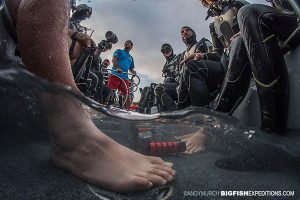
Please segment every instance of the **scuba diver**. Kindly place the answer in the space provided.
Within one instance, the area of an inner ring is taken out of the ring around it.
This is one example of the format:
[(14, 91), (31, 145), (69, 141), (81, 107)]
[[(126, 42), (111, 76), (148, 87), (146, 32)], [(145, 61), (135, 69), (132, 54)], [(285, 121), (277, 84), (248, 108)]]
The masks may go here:
[(240, 32), (237, 20), (237, 14), (240, 8), (250, 3), (242, 0), (231, 1), (226, 0), (202, 0), (202, 5), (208, 8), (208, 15), (206, 19), (210, 17), (214, 17), (214, 21), (209, 26), (213, 44), (213, 50), (223, 55), (221, 61), (223, 66), (227, 72), (220, 92), (216, 100), (215, 110), (223, 112), (232, 113), (235, 108), (242, 102), (248, 90), (251, 77), (251, 69), (244, 43), (242, 37), (240, 36)]
[(179, 75), (178, 98), (178, 108), (181, 109), (190, 106), (201, 106), (208, 107), (209, 103), (215, 98), (216, 94), (218, 94), (225, 75), (225, 71), (220, 61), (221, 57), (217, 52), (211, 52), (212, 45), (210, 41), (205, 38), (203, 38), (198, 42), (196, 38), (196, 34), (194, 30), (189, 27), (185, 26), (181, 28), (181, 37), (187, 48), (182, 54), (181, 68)]
[[(198, 65), (201, 73), (208, 71), (203, 67), (207, 66), (210, 70), (219, 68), (219, 79), (217, 83), (220, 85), (214, 85), (215, 92), (210, 95), (210, 100), (207, 96), (208, 86), (213, 85), (209, 82), (205, 82), (205, 76), (199, 80), (195, 78), (195, 81), (202, 81), (202, 91), (200, 86), (197, 95), (206, 100), (201, 104), (206, 105), (215, 97), (221, 87), (221, 89), (215, 101), (211, 102), (210, 107), (214, 107), (218, 111), (230, 113), (239, 104), (246, 94), (249, 87), (251, 76), (251, 69), (246, 50), (242, 38), (239, 33), (238, 23), (236, 17), (239, 9), (248, 3), (245, 1), (217, 0), (201, 0), (203, 6), (208, 7), (208, 15), (206, 19), (210, 17), (214, 17), (214, 21), (209, 25), (213, 46), (212, 52), (213, 50), (215, 61), (203, 60), (202, 63), (198, 61), (192, 61), (196, 64), (188, 66), (196, 72)], [(188, 153), (194, 153), (202, 151), (203, 135), (202, 131), (199, 131), (181, 140), (187, 144)], [(222, 78), (222, 72), (220, 68), (222, 68), (225, 76), (224, 82)], [(206, 66), (204, 62), (209, 62)], [(210, 74), (212, 80), (213, 74)], [(216, 103), (216, 106), (211, 104)]]
[(79, 5), (73, 9), (73, 12), (69, 22), (69, 28), (72, 30), (80, 32), (87, 32), (88, 28), (85, 27), (80, 25), (81, 22), (86, 19), (90, 18), (92, 14), (92, 8), (89, 6), (85, 4), (81, 4)]
[(300, 37), (299, 32), (295, 34), (293, 38), (289, 38), (295, 31), (298, 27), (297, 22), (297, 17), (288, 1), (284, 0), (271, 0), (270, 2), (272, 6), (253, 4), (248, 5), (241, 8), (238, 14), (238, 21), (246, 48), (250, 61), (252, 69), (253, 77), (255, 81), (260, 104), (261, 120), (261, 129), (266, 132), (284, 133), (283, 132), (286, 126), (288, 107), (288, 97), (289, 93), (288, 86), (288, 76), (286, 64), (284, 58), (284, 54), (289, 50), (298, 46), (299, 45)]
[(178, 75), (178, 57), (174, 54), (172, 46), (170, 44), (164, 43), (161, 48), (161, 51), (166, 60), (162, 70), (162, 76), (166, 79), (164, 79), (163, 83), (177, 83), (176, 78)]
[(176, 103), (178, 99), (178, 97), (176, 89), (178, 85), (179, 64), (180, 60), (179, 60), (181, 56), (176, 56), (178, 55), (174, 54), (172, 46), (170, 44), (164, 43), (161, 48), (161, 51), (166, 60), (162, 70), (164, 79), (163, 83), (159, 83), (154, 89), (154, 95), (156, 96), (158, 109), (160, 112), (169, 111), (173, 111), (177, 109), (176, 107)]
[(107, 85), (108, 73), (107, 68), (110, 64), (109, 60), (107, 59), (106, 59), (102, 61), (99, 54), (99, 56), (94, 56), (94, 57), (89, 75), (90, 77), (90, 74), (94, 74), (96, 75), (98, 79), (98, 83), (96, 87), (96, 89), (93, 94), (94, 100), (103, 104), (104, 104), (110, 92), (110, 90)]
[(108, 80), (109, 72), (107, 68), (109, 67), (110, 63), (109, 59), (105, 59), (101, 62), (100, 67), (100, 69), (103, 75), (103, 80), (105, 85), (108, 85)]

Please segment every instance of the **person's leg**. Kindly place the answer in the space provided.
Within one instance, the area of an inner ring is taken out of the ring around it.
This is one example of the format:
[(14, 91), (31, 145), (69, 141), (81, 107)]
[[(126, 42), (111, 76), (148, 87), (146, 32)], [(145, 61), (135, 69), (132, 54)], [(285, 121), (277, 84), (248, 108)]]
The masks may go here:
[(125, 95), (128, 97), (125, 97), (125, 101), (124, 106), (125, 109), (129, 110), (131, 104), (131, 100), (130, 95)]
[(287, 70), (284, 59), (277, 39), (284, 40), (296, 29), (296, 17), (288, 14), (281, 13), (269, 6), (253, 4), (255, 5), (248, 5), (241, 8), (238, 14), (238, 18), (239, 24), (251, 65), (254, 78), (256, 82), (259, 97), (261, 114), (262, 130), (269, 132), (282, 132), (286, 124), (288, 105), (288, 89)]
[(91, 85), (90, 91), (91, 89), (91, 93), (93, 96), (96, 92), (97, 93), (98, 84), (99, 84), (98, 76), (92, 72), (90, 70), (89, 76), (88, 74), (88, 78), (90, 78), (92, 80)]
[[(61, 97), (53, 94), (41, 95), (41, 100), (43, 104), (43, 108), (48, 118), (50, 137), (52, 146), (51, 153), (52, 160), (56, 166), (63, 168), (91, 183), (116, 191), (132, 191), (145, 189), (155, 185), (162, 185), (173, 179), (175, 173), (171, 168), (171, 164), (163, 162), (160, 158), (148, 157), (137, 153), (117, 143), (97, 129), (88, 115), (82, 108), (81, 103), (74, 99)], [(69, 5), (67, 0), (51, 2), (47, 0), (31, 0), (33, 1), (22, 0), (18, 10), (17, 21), (17, 28), (19, 45), (24, 62), (32, 72), (52, 82), (68, 85), (77, 90), (72, 74), (68, 52), (67, 23), (68, 19)], [(50, 20), (49, 13), (52, 13)]]
[(249, 62), (247, 53), (241, 35), (232, 41), (231, 45), (231, 49), (229, 57), (229, 61), (228, 70), (225, 77), (222, 87), (221, 91), (218, 98), (217, 103), (215, 110), (223, 112), (232, 112), (235, 107), (241, 102), (247, 93), (249, 86), (251, 78), (251, 67)]
[(129, 86), (130, 88), (130, 82), (128, 80), (124, 80), (123, 78), (123, 80), (119, 86), (120, 86), (119, 89), (120, 90), (125, 102), (124, 104), (124, 108), (128, 110), (129, 110), (131, 103), (131, 98), (130, 91)]
[(223, 81), (225, 74), (223, 70), (222, 64), (219, 62), (207, 60), (200, 60), (198, 61), (194, 60), (190, 60), (186, 63), (187, 67), (186, 71), (184, 74), (185, 79), (188, 84), (188, 89), (191, 100), (193, 106), (201, 106), (208, 107), (209, 102), (212, 100), (210, 96), (210, 92), (219, 88)]
[(98, 78), (98, 82), (94, 95), (94, 100), (99, 102), (102, 103), (103, 103), (103, 96), (102, 96), (104, 84), (103, 80), (103, 76), (102, 72), (95, 70), (91, 70), (97, 77)]
[(186, 65), (183, 66), (183, 67), (185, 70), (180, 74), (179, 79), (179, 84), (177, 88), (178, 100), (178, 101), (177, 105), (178, 109), (183, 109), (189, 106), (191, 106), (191, 99), (189, 94), (189, 90), (188, 83), (185, 78)]
[(102, 99), (102, 103), (105, 103), (106, 102), (110, 92), (110, 90), (107, 86), (107, 85), (104, 84), (102, 87), (102, 94), (101, 92)]
[[(176, 88), (177, 84), (175, 83), (166, 83), (162, 84), (159, 84), (155, 87), (154, 92), (160, 107), (160, 111), (164, 112), (167, 111), (173, 111), (177, 109), (175, 101), (177, 100), (177, 95)], [(173, 96), (175, 92), (175, 96), (171, 97), (172, 94)]]

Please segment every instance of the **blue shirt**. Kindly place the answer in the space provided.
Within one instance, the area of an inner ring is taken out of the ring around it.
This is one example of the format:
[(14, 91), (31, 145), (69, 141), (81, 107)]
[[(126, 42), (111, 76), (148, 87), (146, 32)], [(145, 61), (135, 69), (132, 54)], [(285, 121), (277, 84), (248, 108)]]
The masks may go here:
[[(129, 54), (130, 53), (124, 50), (118, 49), (113, 53), (114, 58), (115, 57), (117, 57), (117, 62), (119, 66), (123, 71), (124, 72), (128, 72), (129, 68), (130, 70), (134, 68), (134, 62), (133, 57)], [(116, 72), (117, 69), (114, 65), (112, 68), (112, 74), (114, 74), (126, 80), (128, 80), (128, 74), (121, 74)]]

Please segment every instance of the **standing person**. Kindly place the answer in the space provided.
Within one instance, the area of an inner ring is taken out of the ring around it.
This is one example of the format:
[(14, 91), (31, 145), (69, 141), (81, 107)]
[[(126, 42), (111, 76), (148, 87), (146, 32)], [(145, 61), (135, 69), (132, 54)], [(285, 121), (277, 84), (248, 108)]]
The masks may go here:
[(274, 0), (269, 2), (271, 2), (273, 7), (265, 5), (255, 4), (248, 5), (241, 8), (238, 14), (238, 20), (245, 45), (250, 61), (254, 79), (257, 87), (257, 92), (259, 97), (261, 116), (261, 130), (268, 132), (272, 132), (283, 133), (286, 124), (288, 107), (288, 76), (287, 69), (283, 54), (287, 47), (293, 48), (299, 44), (300, 39), (300, 35), (296, 34), (284, 48), (280, 47), (279, 43), (284, 43), (297, 27), (297, 17), (295, 13), (291, 12), (292, 8), (288, 1)]
[(113, 62), (112, 72), (108, 79), (108, 87), (115, 90), (119, 89), (122, 95), (125, 100), (124, 108), (129, 110), (131, 102), (131, 101), (129, 88), (130, 84), (128, 76), (128, 72), (129, 70), (132, 74), (136, 74), (135, 70), (134, 69), (134, 62), (133, 58), (129, 53), (133, 46), (133, 45), (132, 41), (128, 40), (124, 43), (124, 50), (118, 49), (113, 53), (112, 64)]
[(181, 28), (181, 37), (187, 48), (182, 54), (183, 56), (183, 61), (181, 62), (182, 68), (180, 72), (180, 75), (178, 91), (178, 108), (181, 109), (191, 105), (194, 106), (199, 106), (208, 107), (209, 103), (214, 99), (219, 92), (225, 75), (225, 71), (220, 61), (221, 55), (210, 50), (211, 44), (207, 39), (203, 38), (198, 42), (196, 38), (196, 34), (194, 30), (189, 27), (185, 26)]
[[(160, 158), (144, 156), (133, 151), (119, 144), (110, 138), (97, 128), (92, 121), (89, 115), (83, 110), (82, 105), (77, 99), (65, 97), (52, 93), (40, 94), (40, 99), (43, 111), (47, 118), (49, 135), (51, 144), (51, 159), (57, 167), (62, 168), (70, 172), (88, 182), (118, 192), (123, 192), (143, 190), (151, 187), (154, 185), (163, 185), (174, 179), (175, 171), (171, 169), (172, 164), (164, 162)], [(38, 0), (1, 0), (0, 37), (8, 42), (4, 57), (9, 58), (11, 64), (15, 66), (17, 64), (12, 55), (16, 52), (10, 48), (15, 46), (14, 41), (10, 35), (16, 35), (22, 59), (28, 70), (49, 81), (58, 84), (66, 85), (79, 93), (75, 83), (72, 74), (70, 62), (68, 54), (68, 25), (69, 1), (65, 0), (58, 1)], [(86, 46), (91, 46), (91, 41), (87, 41)], [(6, 62), (5, 67), (11, 66)], [(49, 13), (53, 15), (49, 19)], [(4, 62), (0, 62), (2, 68)]]

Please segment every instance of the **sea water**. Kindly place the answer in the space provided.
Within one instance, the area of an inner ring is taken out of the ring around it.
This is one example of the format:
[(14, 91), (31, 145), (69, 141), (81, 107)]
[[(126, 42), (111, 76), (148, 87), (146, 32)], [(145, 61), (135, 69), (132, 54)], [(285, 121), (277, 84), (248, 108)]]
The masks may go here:
[[(81, 101), (83, 106), (91, 116), (94, 123), (100, 130), (121, 144), (141, 153), (149, 154), (145, 146), (146, 142), (181, 142), (195, 134), (200, 132), (199, 142), (201, 147), (199, 152), (195, 154), (187, 154), (183, 152), (160, 153), (164, 160), (173, 162), (177, 173), (175, 181), (164, 188), (168, 187), (168, 199), (222, 199), (222, 194), (239, 199), (238, 195), (249, 195), (250, 192), (254, 199), (297, 199), (300, 195), (300, 149), (299, 132), (295, 130), (293, 134), (281, 135), (270, 135), (253, 128), (244, 126), (243, 122), (231, 116), (203, 108), (195, 108), (191, 107), (180, 111), (150, 115), (146, 115), (127, 111), (112, 107), (108, 108), (74, 92), (70, 88), (54, 85), (35, 76), (25, 70), (15, 69), (0, 70), (0, 97), (1, 108), (0, 121), (1, 125), (0, 148), (1, 152), (0, 197), (5, 199), (10, 195), (11, 199), (22, 199), (19, 195), (23, 193), (29, 194), (28, 199), (34, 199), (34, 191), (46, 187), (39, 183), (46, 179), (52, 180), (54, 175), (48, 174), (41, 176), (35, 176), (35, 181), (28, 185), (18, 186), (14, 185), (16, 179), (25, 175), (21, 169), (27, 165), (17, 165), (18, 162), (31, 163), (26, 175), (32, 178), (31, 173), (35, 174), (37, 170), (45, 165), (54, 174), (63, 172), (51, 165), (49, 154), (50, 149), (47, 126), (47, 118), (41, 111), (37, 96), (41, 92), (53, 93), (68, 98), (75, 98)], [(146, 199), (145, 196), (154, 195), (156, 199), (164, 199), (160, 189), (152, 190), (152, 193), (117, 194), (89, 185), (87, 192), (92, 191), (89, 195), (97, 194), (103, 195), (109, 199)], [(22, 148), (32, 153), (22, 155), (21, 160), (15, 161), (22, 152)], [(37, 151), (44, 152), (37, 158), (31, 158)], [(38, 165), (33, 160), (42, 158)], [(198, 143), (196, 137), (189, 142)], [(285, 192), (286, 197), (279, 196), (279, 191), (281, 195)], [(65, 198), (65, 193), (61, 191), (61, 196)], [(265, 191), (260, 194), (256, 191)]]

